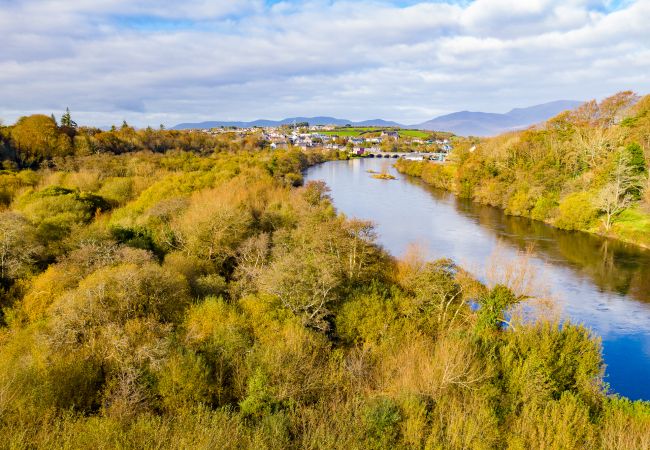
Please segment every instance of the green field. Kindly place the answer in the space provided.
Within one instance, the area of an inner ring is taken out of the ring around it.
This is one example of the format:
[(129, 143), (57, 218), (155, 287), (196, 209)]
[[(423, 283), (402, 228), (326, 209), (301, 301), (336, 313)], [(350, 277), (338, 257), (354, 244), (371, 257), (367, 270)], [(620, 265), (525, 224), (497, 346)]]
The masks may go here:
[[(395, 129), (390, 129), (378, 127), (341, 127), (334, 130), (319, 132), (324, 135), (333, 135), (349, 137), (357, 137), (363, 135), (374, 133), (380, 133), (386, 130), (393, 130)], [(419, 130), (403, 129), (398, 129), (400, 137), (417, 138), (425, 139), (430, 137), (431, 133)]]
[(337, 129), (330, 131), (322, 131), (318, 133), (326, 135), (333, 135), (351, 137), (356, 137), (371, 131), (363, 128), (340, 128), (342, 129)]
[(399, 130), (400, 137), (404, 137), (417, 138), (426, 139), (430, 137), (431, 133), (419, 130), (414, 130), (408, 129), (410, 130)]
[(616, 219), (612, 229), (614, 236), (629, 242), (633, 242), (646, 247), (650, 247), (650, 215), (643, 211), (637, 208), (624, 210)]

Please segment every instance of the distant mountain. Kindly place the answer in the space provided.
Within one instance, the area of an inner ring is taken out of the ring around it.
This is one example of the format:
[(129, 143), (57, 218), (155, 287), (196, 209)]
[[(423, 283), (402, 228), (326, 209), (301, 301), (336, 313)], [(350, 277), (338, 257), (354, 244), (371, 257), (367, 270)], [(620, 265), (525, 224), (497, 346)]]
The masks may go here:
[(546, 121), (563, 111), (575, 108), (583, 103), (579, 101), (561, 100), (523, 108), (516, 108), (505, 114), (463, 111), (437, 117), (429, 121), (413, 126), (420, 129), (451, 132), (458, 135), (489, 136), (512, 130), (526, 128), (532, 125)]
[(292, 117), (277, 121), (262, 119), (248, 122), (232, 121), (209, 121), (197, 123), (182, 123), (173, 127), (173, 129), (203, 129), (219, 127), (236, 127), (245, 128), (258, 126), (261, 127), (270, 127), (284, 125), (288, 125), (294, 123), (307, 122), (311, 125), (330, 125), (343, 126), (349, 124), (353, 126), (369, 126), (392, 127), (404, 127), (395, 122), (376, 119), (356, 122), (345, 119), (340, 119), (332, 117), (319, 116), (317, 117)]
[(388, 121), (381, 119), (372, 119), (374, 120), (369, 120), (358, 122), (354, 122), (350, 125), (361, 127), (365, 126), (388, 127), (398, 127), (405, 128), (405, 126), (396, 122), (392, 121)]
[(408, 126), (391, 121), (376, 119), (355, 122), (350, 120), (324, 116), (310, 117), (293, 117), (275, 121), (262, 119), (248, 122), (240, 121), (209, 121), (197, 123), (183, 123), (176, 125), (172, 129), (203, 129), (219, 127), (238, 127), (242, 128), (255, 127), (271, 127), (303, 122), (307, 122), (311, 125), (328, 125), (343, 126), (349, 124), (353, 126), (367, 126), (390, 127), (412, 128), (437, 131), (447, 131), (458, 135), (489, 136), (512, 130), (525, 128), (535, 124), (543, 122), (565, 110), (572, 109), (580, 105), (581, 101), (561, 100), (524, 108), (516, 108), (504, 114), (466, 111), (457, 112), (441, 116), (420, 124)]

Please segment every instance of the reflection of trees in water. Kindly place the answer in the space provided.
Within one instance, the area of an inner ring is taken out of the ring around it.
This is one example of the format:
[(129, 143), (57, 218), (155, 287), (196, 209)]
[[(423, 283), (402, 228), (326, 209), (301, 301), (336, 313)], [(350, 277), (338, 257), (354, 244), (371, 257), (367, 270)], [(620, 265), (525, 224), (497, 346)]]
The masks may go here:
[(555, 264), (572, 269), (577, 275), (589, 278), (601, 290), (630, 296), (641, 301), (650, 302), (650, 252), (625, 243), (582, 232), (560, 230), (541, 222), (525, 218), (505, 215), (500, 209), (484, 205), (465, 199), (461, 199), (448, 192), (433, 188), (413, 178), (406, 179), (427, 189), (436, 200), (454, 204), (457, 211), (464, 216), (473, 220), (502, 240), (524, 252), (533, 243), (535, 252), (549, 259)]
[(582, 276), (590, 278), (600, 289), (625, 295), (644, 301), (650, 301), (650, 252), (638, 249), (630, 245), (586, 233), (559, 230), (541, 222), (519, 217), (507, 216), (499, 209), (478, 204), (469, 200), (457, 199), (455, 208), (463, 215), (475, 218), (482, 227), (491, 231), (500, 238), (521, 250), (526, 250), (533, 242), (536, 252), (550, 259), (555, 263), (572, 269)]

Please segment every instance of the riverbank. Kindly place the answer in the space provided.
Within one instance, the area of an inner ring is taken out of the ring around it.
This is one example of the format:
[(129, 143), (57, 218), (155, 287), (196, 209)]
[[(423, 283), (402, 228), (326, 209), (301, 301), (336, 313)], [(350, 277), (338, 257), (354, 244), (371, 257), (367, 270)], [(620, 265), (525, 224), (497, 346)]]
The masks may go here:
[[(560, 204), (554, 199), (541, 197), (530, 199), (526, 198), (512, 199), (504, 205), (501, 196), (485, 195), (495, 189), (495, 185), (488, 182), (470, 188), (460, 180), (458, 167), (452, 163), (438, 164), (425, 161), (399, 160), (395, 163), (396, 170), (403, 174), (415, 177), (436, 188), (443, 189), (463, 198), (468, 198), (479, 203), (499, 208), (506, 214), (540, 221), (560, 229), (581, 231), (630, 244), (646, 249), (650, 249), (650, 216), (637, 207), (633, 207), (620, 212), (608, 231), (603, 230), (600, 218), (594, 208), (589, 205), (588, 195), (576, 198), (575, 202), (560, 210)], [(533, 203), (533, 208), (527, 208), (517, 205), (518, 201), (522, 203)]]
[[(650, 399), (650, 389), (645, 381), (650, 377), (650, 360), (646, 350), (650, 344), (650, 253), (636, 247), (588, 233), (565, 231), (538, 221), (504, 214), (503, 210), (461, 198), (448, 191), (430, 187), (418, 179), (399, 175), (393, 167), (385, 168), (386, 161), (369, 159), (322, 163), (307, 170), (305, 182), (323, 180), (331, 190), (329, 194), (337, 210), (349, 217), (370, 221), (375, 224), (380, 245), (396, 258), (406, 255), (415, 243), (426, 258), (448, 258), (468, 269), (481, 280), (489, 280), (495, 274), (485, 272), (488, 267), (508, 268), (508, 261), (517, 261), (521, 252), (529, 254), (531, 273), (539, 283), (540, 289), (551, 294), (558, 311), (564, 319), (584, 324), (601, 338), (607, 368), (606, 379), (614, 392), (635, 399)], [(387, 184), (366, 176), (369, 170), (377, 171), (385, 169), (399, 178)]]

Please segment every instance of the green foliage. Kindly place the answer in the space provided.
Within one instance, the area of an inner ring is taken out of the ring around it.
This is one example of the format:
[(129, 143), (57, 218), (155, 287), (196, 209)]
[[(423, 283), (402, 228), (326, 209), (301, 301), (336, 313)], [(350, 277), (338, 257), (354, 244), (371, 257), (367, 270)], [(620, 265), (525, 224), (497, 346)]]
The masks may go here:
[(363, 292), (351, 297), (341, 308), (336, 317), (336, 330), (342, 338), (351, 343), (378, 343), (387, 332), (386, 323), (396, 323), (399, 316), (397, 308), (393, 300), (378, 292)]
[(39, 238), (44, 242), (53, 242), (61, 240), (75, 227), (89, 223), (97, 214), (110, 209), (110, 205), (102, 198), (91, 193), (81, 192), (57, 186), (50, 186), (40, 191), (32, 192), (21, 197), (17, 202), (17, 206), (20, 210), (31, 222), (36, 227)]
[(509, 307), (513, 306), (520, 301), (513, 293), (510, 289), (502, 285), (497, 285), (489, 292), (481, 298), (480, 303), (477, 320), (477, 332), (493, 332), (502, 329), (503, 326), (508, 323), (504, 315)]
[(162, 405), (170, 412), (178, 411), (188, 407), (209, 403), (211, 399), (210, 372), (202, 357), (193, 353), (186, 352), (171, 355), (160, 369), (157, 379), (156, 391), (161, 397)]
[(69, 108), (66, 108), (66, 112), (62, 115), (61, 120), (61, 125), (62, 127), (66, 127), (76, 129), (78, 126), (76, 122), (72, 120), (71, 115)]
[(514, 430), (508, 442), (508, 448), (515, 449), (528, 449), (532, 448), (541, 449), (576, 448), (592, 448), (597, 447), (594, 436), (593, 427), (589, 419), (589, 408), (573, 395), (566, 393), (560, 399), (546, 403), (543, 407), (535, 405), (526, 405), (514, 426)]
[(545, 196), (540, 197), (537, 199), (533, 208), (531, 211), (531, 218), (535, 220), (544, 221), (550, 219), (553, 215), (553, 211), (558, 205), (554, 195), (550, 194)]
[(273, 396), (266, 375), (259, 369), (249, 378), (247, 390), (247, 394), (240, 404), (241, 413), (246, 417), (261, 418), (270, 415), (276, 411), (280, 406)]
[(519, 216), (529, 216), (532, 208), (538, 204), (528, 190), (519, 190), (509, 199), (506, 210), (507, 213), (512, 215)]
[(569, 195), (560, 201), (558, 209), (558, 215), (554, 223), (554, 225), (560, 228), (570, 230), (582, 230), (590, 228), (597, 216), (597, 210), (594, 206), (592, 199), (592, 195), (586, 192), (577, 192)]
[(111, 235), (116, 241), (130, 247), (151, 251), (155, 253), (160, 253), (155, 243), (150, 229), (143, 227), (135, 227), (129, 228), (117, 226), (112, 226), (110, 229)]
[(647, 175), (647, 165), (642, 147), (637, 143), (632, 143), (627, 146), (625, 150), (629, 156), (629, 163), (632, 168), (633, 172), (638, 175)]
[(379, 398), (366, 407), (364, 418), (367, 439), (366, 444), (366, 448), (377, 449), (392, 449), (397, 445), (399, 436), (399, 424), (402, 418), (398, 406), (390, 398)]
[(7, 207), (9, 206), (19, 192), (23, 189), (36, 186), (39, 180), (35, 172), (30, 170), (24, 170), (19, 172), (11, 171), (0, 171), (0, 205)]
[(113, 178), (105, 181), (97, 194), (104, 198), (114, 206), (122, 206), (132, 199), (134, 186), (133, 180), (129, 178)]

